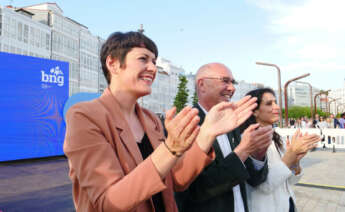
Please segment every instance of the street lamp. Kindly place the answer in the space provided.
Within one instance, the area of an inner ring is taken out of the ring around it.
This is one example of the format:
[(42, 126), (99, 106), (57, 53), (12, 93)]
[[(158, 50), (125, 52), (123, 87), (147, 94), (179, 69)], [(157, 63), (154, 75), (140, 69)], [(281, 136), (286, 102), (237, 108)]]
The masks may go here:
[(285, 126), (288, 127), (288, 98), (287, 89), (289, 84), (293, 81), (300, 80), (298, 79), (304, 78), (310, 75), (310, 73), (308, 73), (303, 75), (302, 75), (298, 77), (291, 79), (286, 82), (284, 86), (284, 90), (285, 106)]
[[(280, 69), (277, 65), (268, 63), (260, 62), (256, 62), (257, 65), (271, 66), (276, 68), (278, 75), (278, 88), (279, 102), (279, 106), (282, 110), (282, 100), (281, 83), (281, 74)], [(282, 128), (283, 124), (282, 126), (282, 113), (280, 110), (280, 122), (279, 126)]]
[[(329, 94), (327, 93), (331, 90), (326, 90), (328, 91), (321, 91), (314, 96), (314, 116), (315, 116), (315, 115), (317, 112), (317, 107), (316, 100), (317, 96), (321, 95), (322, 94)], [(316, 118), (314, 117), (312, 117), (314, 118)]]
[(313, 117), (313, 99), (312, 95), (313, 96), (312, 92), (312, 88), (311, 84), (307, 82), (297, 81), (296, 82), (296, 83), (307, 84), (309, 87), (310, 92), (309, 90), (310, 94), (310, 105), (311, 117)]

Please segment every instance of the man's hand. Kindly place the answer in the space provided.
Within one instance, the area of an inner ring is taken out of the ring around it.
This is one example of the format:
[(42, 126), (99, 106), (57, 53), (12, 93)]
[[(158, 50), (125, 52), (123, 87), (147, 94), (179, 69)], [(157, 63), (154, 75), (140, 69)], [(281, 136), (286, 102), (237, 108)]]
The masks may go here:
[(236, 103), (226, 102), (222, 102), (216, 105), (208, 112), (202, 125), (200, 128), (200, 132), (198, 136), (197, 141), (199, 146), (204, 152), (208, 152), (211, 147), (217, 136), (224, 134), (236, 128), (246, 120), (253, 114), (252, 110), (257, 106), (256, 102), (256, 98), (251, 98), (250, 96), (246, 96)]
[(258, 160), (262, 160), (264, 157), (267, 149), (271, 143), (272, 141), (273, 131), (272, 126), (260, 127), (259, 129), (259, 124), (252, 124), (243, 132), (240, 144), (236, 147), (234, 151), (237, 155), (243, 162), (247, 159), (249, 155), (253, 156), (254, 158)]
[(209, 134), (215, 137), (226, 133), (236, 128), (246, 120), (253, 114), (252, 110), (257, 106), (256, 102), (256, 98), (252, 98), (249, 96), (247, 96), (235, 103), (227, 102), (222, 102), (214, 106), (207, 114), (204, 122), (202, 126)]

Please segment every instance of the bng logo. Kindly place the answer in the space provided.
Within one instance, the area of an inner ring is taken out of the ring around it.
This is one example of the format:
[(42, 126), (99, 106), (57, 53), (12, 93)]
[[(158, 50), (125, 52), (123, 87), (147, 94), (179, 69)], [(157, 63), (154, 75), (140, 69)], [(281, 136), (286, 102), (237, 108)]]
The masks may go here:
[(49, 83), (56, 84), (61, 87), (62, 86), (64, 85), (64, 73), (60, 70), (59, 66), (54, 67), (56, 68), (51, 68), (50, 71), (50, 73), (45, 73), (45, 71), (43, 70), (41, 70), (41, 81), (45, 83)]

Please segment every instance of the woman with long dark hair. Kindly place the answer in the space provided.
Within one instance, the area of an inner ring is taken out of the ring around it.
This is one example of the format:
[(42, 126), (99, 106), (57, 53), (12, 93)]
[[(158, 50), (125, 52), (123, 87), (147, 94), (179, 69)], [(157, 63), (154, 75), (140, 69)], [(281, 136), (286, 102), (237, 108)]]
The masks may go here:
[[(290, 143), (288, 139), (285, 146), (279, 134), (275, 132), (273, 134), (272, 143), (267, 150), (263, 150), (263, 154), (266, 151), (269, 169), (266, 181), (255, 188), (247, 185), (249, 211), (262, 212), (292, 212), (296, 211), (295, 202), (295, 197), (291, 185), (297, 183), (301, 176), (301, 168), (299, 162), (307, 153), (310, 150), (316, 146), (316, 142), (320, 140), (319, 136), (315, 135), (302, 134), (298, 129), (293, 136)], [(252, 116), (244, 123), (240, 127), (242, 133), (250, 124), (258, 123), (262, 126), (272, 125), (279, 120), (280, 109), (276, 102), (274, 91), (269, 88), (261, 88), (249, 92), (246, 94), (257, 98), (257, 105)]]

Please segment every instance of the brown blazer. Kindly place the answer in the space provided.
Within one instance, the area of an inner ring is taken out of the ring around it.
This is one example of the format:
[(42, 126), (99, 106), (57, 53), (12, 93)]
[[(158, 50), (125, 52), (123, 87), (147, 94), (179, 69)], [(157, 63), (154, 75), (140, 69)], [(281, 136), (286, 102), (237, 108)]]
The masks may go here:
[[(73, 198), (77, 212), (110, 211), (128, 211), (145, 212), (154, 211), (151, 196), (158, 192), (162, 192), (164, 204), (167, 212), (176, 212), (177, 208), (172, 191), (180, 191), (186, 189), (191, 182), (215, 157), (213, 150), (207, 155), (195, 144), (188, 150), (164, 180), (161, 179), (150, 157), (143, 160), (139, 149), (129, 127), (122, 114), (118, 103), (108, 88), (100, 98), (87, 102), (79, 103), (70, 108), (66, 117), (66, 135), (64, 145), (64, 151), (68, 159), (70, 170), (69, 174), (73, 185)], [(157, 148), (165, 139), (161, 123), (157, 116), (136, 104), (136, 110), (140, 121), (153, 147)]]

